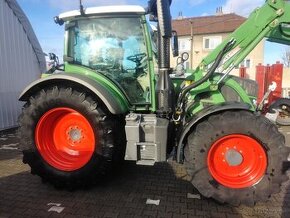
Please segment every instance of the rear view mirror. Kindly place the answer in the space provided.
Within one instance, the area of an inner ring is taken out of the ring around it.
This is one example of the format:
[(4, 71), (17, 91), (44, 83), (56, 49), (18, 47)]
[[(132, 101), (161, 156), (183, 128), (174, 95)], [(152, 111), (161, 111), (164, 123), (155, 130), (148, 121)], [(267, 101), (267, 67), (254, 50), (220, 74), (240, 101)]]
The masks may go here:
[(57, 57), (54, 53), (49, 53), (49, 59), (52, 61), (56, 61)]
[(173, 57), (177, 57), (179, 55), (178, 40), (178, 36), (176, 31), (172, 31), (172, 40), (171, 38), (172, 42), (172, 49)]
[(189, 58), (189, 54), (187, 52), (183, 52), (181, 55), (182, 62), (186, 62)]

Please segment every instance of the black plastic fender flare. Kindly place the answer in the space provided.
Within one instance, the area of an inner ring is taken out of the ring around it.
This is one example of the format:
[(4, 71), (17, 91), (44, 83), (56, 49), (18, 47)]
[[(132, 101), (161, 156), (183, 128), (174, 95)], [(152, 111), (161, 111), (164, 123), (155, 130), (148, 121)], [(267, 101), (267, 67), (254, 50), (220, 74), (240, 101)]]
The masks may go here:
[(250, 105), (244, 103), (236, 102), (225, 102), (220, 104), (214, 105), (207, 107), (203, 110), (196, 114), (189, 122), (185, 124), (178, 139), (177, 150), (177, 162), (182, 164), (183, 160), (183, 151), (184, 147), (183, 142), (186, 137), (192, 128), (194, 126), (200, 122), (203, 119), (215, 113), (223, 111), (232, 110), (244, 110), (251, 111), (250, 109)]
[(93, 80), (88, 77), (81, 75), (72, 73), (60, 74), (56, 74), (43, 78), (37, 80), (28, 85), (20, 95), (19, 98), (20, 101), (26, 101), (37, 91), (39, 91), (49, 85), (60, 84), (75, 84), (79, 86), (79, 87), (83, 87), (89, 90), (97, 96), (105, 105), (112, 114), (122, 114), (127, 113), (128, 109), (120, 99), (115, 97), (106, 87), (99, 82), (95, 80)]

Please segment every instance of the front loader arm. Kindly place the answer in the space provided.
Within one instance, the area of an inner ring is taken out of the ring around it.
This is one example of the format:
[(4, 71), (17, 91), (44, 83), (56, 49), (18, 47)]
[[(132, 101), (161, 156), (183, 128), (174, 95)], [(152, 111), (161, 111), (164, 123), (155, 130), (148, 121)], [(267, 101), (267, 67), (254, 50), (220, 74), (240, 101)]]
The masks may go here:
[[(207, 56), (203, 59), (199, 66), (193, 74), (198, 73), (198, 71), (205, 71), (208, 67), (208, 66), (214, 62), (220, 52), (230, 40), (234, 40), (235, 44), (228, 53), (228, 55), (223, 62), (220, 67), (221, 71), (225, 71), (234, 67), (238, 66), (251, 51), (256, 47), (258, 43), (266, 37), (270, 40), (286, 44), (290, 44), (290, 31), (288, 36), (287, 36), (281, 32), (280, 24), (285, 23), (290, 23), (290, 3), (288, 3), (283, 0), (267, 0), (265, 4), (260, 8), (255, 9), (250, 15), (248, 19), (237, 29), (231, 34), (215, 49)], [(234, 55), (230, 53), (234, 51)]]
[[(234, 68), (238, 66), (245, 58), (265, 37), (272, 41), (281, 42), (285, 44), (290, 44), (290, 27), (287, 32), (287, 26), (281, 29), (281, 25), (290, 23), (290, 3), (283, 0), (267, 0), (263, 6), (254, 10), (243, 24), (231, 34), (215, 49), (207, 56), (202, 61), (193, 73), (186, 78), (187, 81), (192, 81), (194, 82), (182, 89), (177, 100), (177, 105), (175, 110), (175, 114), (180, 114), (184, 111), (182, 107), (186, 98), (187, 93), (195, 89), (206, 81), (210, 81), (208, 89), (212, 91), (218, 89), (218, 84), (223, 81), (232, 70)], [(219, 72), (224, 73), (218, 81), (212, 80), (214, 73), (218, 69)]]

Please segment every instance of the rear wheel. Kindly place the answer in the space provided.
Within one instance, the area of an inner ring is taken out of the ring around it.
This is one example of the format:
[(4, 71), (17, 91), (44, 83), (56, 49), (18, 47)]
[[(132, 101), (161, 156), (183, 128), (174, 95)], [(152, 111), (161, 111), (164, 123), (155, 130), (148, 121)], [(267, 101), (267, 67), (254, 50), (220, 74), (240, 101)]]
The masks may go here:
[(201, 194), (207, 197), (212, 197), (220, 202), (224, 202), (236, 205), (244, 204), (253, 205), (258, 201), (266, 200), (274, 193), (279, 192), (281, 183), (287, 180), (283, 167), (283, 162), (287, 161), (289, 151), (285, 145), (285, 141), (283, 135), (279, 133), (276, 127), (263, 117), (254, 115), (253, 113), (245, 111), (230, 111), (211, 116), (197, 125), (193, 131), (188, 137), (188, 141), (185, 150), (185, 161), (187, 170), (192, 179), (191, 181)]
[[(31, 172), (40, 176), (45, 180), (53, 184), (58, 187), (71, 189), (80, 186), (86, 186), (103, 179), (110, 169), (114, 160), (120, 160), (123, 153), (125, 143), (124, 139), (121, 135), (124, 130), (123, 122), (114, 117), (110, 116), (100, 102), (90, 97), (88, 93), (84, 93), (68, 88), (53, 87), (41, 91), (29, 100), (25, 106), (19, 120), (20, 124), (20, 135), (21, 147), (23, 151), (23, 162), (29, 164), (31, 168)], [(114, 126), (118, 122), (119, 124)]]

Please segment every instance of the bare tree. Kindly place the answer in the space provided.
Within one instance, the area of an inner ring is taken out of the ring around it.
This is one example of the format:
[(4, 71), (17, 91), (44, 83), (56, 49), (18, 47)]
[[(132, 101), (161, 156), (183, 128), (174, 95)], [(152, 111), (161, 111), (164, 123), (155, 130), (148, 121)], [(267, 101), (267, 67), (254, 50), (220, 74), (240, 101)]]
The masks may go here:
[(282, 57), (283, 63), (285, 67), (290, 67), (290, 47), (287, 47), (282, 55)]

